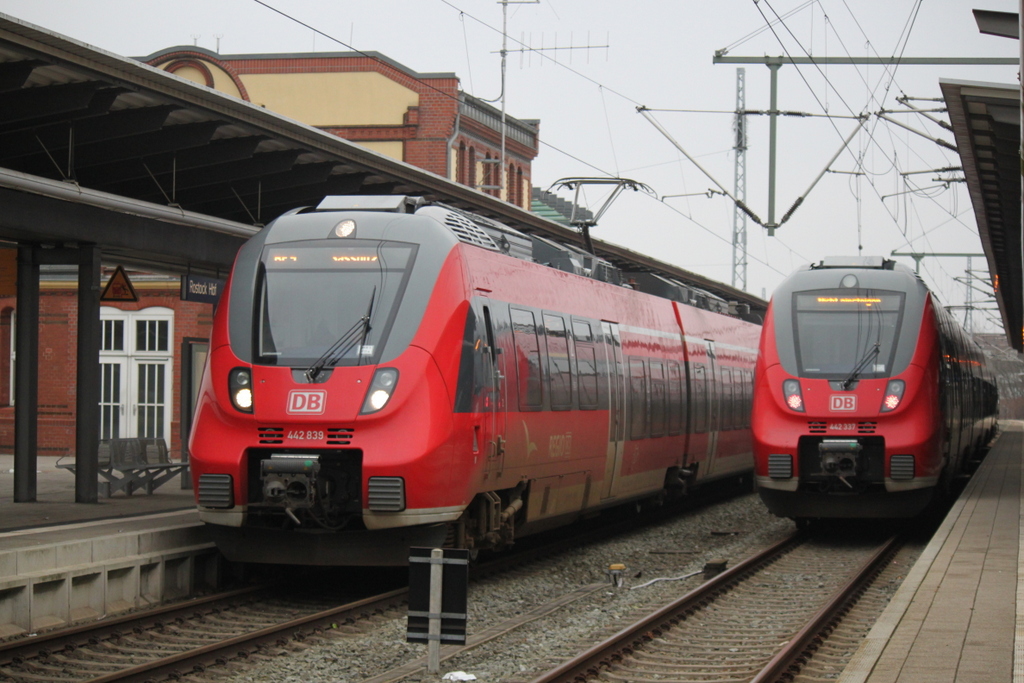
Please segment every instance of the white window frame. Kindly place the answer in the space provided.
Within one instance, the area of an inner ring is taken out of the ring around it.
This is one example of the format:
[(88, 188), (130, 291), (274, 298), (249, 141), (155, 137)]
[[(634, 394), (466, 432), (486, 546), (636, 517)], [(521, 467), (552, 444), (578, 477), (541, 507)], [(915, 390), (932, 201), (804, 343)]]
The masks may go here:
[[(149, 307), (136, 311), (127, 311), (103, 305), (100, 312), (101, 322), (124, 320), (123, 350), (113, 351), (100, 350), (100, 363), (120, 363), (122, 367), (122, 379), (124, 414), (121, 422), (121, 437), (138, 437), (138, 412), (139, 398), (137, 394), (138, 384), (137, 369), (140, 364), (159, 364), (165, 367), (163, 398), (164, 413), (162, 426), (165, 442), (170, 442), (173, 403), (174, 353), (175, 349), (174, 322), (174, 310), (159, 306)], [(136, 329), (138, 321), (166, 321), (168, 326), (167, 349), (156, 351), (136, 351)]]

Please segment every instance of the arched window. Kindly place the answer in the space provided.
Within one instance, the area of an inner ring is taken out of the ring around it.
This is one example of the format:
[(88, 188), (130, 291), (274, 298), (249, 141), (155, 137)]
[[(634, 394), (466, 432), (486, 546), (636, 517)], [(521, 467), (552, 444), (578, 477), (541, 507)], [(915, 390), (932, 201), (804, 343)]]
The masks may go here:
[(475, 188), (477, 186), (476, 161), (475, 147), (470, 146), (468, 150), (467, 165), (466, 184), (471, 187)]
[(457, 158), (456, 181), (462, 184), (468, 184), (467, 153), (467, 148), (465, 142), (460, 142)]

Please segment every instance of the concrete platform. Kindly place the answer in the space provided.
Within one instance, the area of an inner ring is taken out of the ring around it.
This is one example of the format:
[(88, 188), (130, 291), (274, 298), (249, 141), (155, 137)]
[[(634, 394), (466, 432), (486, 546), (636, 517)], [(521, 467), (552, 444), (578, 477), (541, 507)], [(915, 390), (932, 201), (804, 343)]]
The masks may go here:
[(37, 472), (37, 502), (13, 503), (13, 456), (0, 454), (0, 638), (68, 625), (188, 596), (221, 583), (223, 561), (198, 518), (191, 489), (182, 489), (178, 481), (168, 482), (152, 494), (116, 495), (93, 504), (75, 504), (75, 475), (55, 467), (56, 458), (39, 457)]
[(179, 480), (169, 481), (149, 495), (138, 491), (130, 497), (120, 493), (108, 498), (100, 497), (98, 502), (93, 504), (75, 504), (75, 477), (73, 473), (56, 467), (57, 457), (39, 456), (37, 463), (37, 502), (13, 503), (14, 481), (13, 456), (0, 454), (0, 532), (103, 519), (115, 519), (167, 511), (195, 509), (192, 489), (182, 489)]
[(838, 680), (844, 683), (961, 683), (1024, 682), (1024, 574), (1021, 554), (1023, 530), (1021, 492), (1024, 440), (1024, 422), (1003, 421), (999, 438), (849, 665)]

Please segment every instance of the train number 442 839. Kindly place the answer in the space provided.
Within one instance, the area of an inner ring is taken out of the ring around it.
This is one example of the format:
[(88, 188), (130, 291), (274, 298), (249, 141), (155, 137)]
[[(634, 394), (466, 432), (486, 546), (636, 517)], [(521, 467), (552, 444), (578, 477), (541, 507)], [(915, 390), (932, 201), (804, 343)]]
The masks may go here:
[(302, 430), (290, 430), (287, 435), (288, 439), (299, 440), (322, 440), (326, 437), (324, 431)]

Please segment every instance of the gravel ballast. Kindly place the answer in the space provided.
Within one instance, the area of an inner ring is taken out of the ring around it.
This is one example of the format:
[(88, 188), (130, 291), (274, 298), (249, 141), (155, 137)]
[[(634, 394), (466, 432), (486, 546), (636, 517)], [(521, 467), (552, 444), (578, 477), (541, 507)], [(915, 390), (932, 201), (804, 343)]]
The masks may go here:
[[(602, 582), (607, 585), (576, 601), (471, 650), (441, 662), (441, 673), (413, 675), (410, 681), (438, 681), (448, 672), (472, 674), (480, 683), (527, 681), (624, 627), (645, 614), (693, 589), (703, 581), (702, 569), (708, 561), (725, 560), (729, 566), (793, 532), (793, 522), (770, 515), (755, 494), (747, 494), (681, 513), (674, 518), (582, 547), (576, 547), (519, 569), (470, 583), (468, 635), (526, 614), (536, 607), (588, 585)], [(253, 683), (272, 680), (278, 683), (356, 683), (426, 655), (426, 645), (407, 644), (405, 613), (383, 615), (358, 632), (315, 640), (306, 648), (256, 662), (226, 679), (235, 683)], [(622, 587), (614, 587), (607, 573), (608, 566), (616, 563), (626, 565)], [(650, 582), (655, 579), (678, 577), (696, 573), (691, 578)]]

